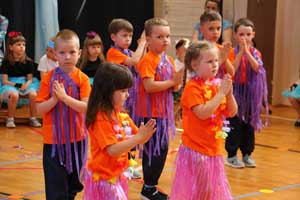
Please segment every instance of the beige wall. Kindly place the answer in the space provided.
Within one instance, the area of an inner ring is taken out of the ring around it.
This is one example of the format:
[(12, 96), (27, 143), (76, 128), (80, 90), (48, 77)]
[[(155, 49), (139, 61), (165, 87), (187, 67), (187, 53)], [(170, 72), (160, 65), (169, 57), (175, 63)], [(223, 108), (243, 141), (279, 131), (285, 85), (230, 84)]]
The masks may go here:
[(186, 37), (191, 39), (193, 28), (196, 22), (198, 22), (201, 14), (204, 10), (204, 6), (205, 0), (154, 0), (154, 10), (155, 17), (162, 17), (166, 19), (169, 23), (171, 28), (171, 40), (172, 44), (168, 52), (171, 56), (175, 57), (175, 41), (182, 37)]
[(299, 57), (300, 59), (300, 22), (299, 18), (300, 4), (300, 0), (278, 0), (277, 7), (276, 29), (275, 42), (274, 74), (273, 77), (273, 91), (272, 104), (289, 104), (286, 98), (282, 97), (281, 93), (284, 89), (288, 87), (291, 82), (299, 78), (299, 73), (298, 73), (300, 66)]

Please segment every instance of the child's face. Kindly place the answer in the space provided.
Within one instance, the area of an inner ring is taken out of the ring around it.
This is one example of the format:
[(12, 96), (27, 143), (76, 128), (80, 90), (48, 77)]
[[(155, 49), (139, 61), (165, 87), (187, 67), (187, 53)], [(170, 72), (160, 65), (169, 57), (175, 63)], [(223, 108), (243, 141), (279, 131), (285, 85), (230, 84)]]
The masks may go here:
[(176, 54), (179, 60), (182, 62), (184, 61), (185, 53), (186, 55), (187, 45), (184, 45), (180, 46), (180, 47), (176, 49)]
[(57, 61), (54, 50), (53, 48), (48, 47), (46, 50), (46, 54), (48, 58), (54, 61)]
[(205, 10), (208, 11), (212, 11), (210, 10), (214, 11), (219, 12), (218, 8), (218, 4), (217, 3), (212, 1), (208, 1), (206, 5), (205, 6)]
[(94, 59), (96, 58), (101, 54), (102, 50), (102, 46), (100, 44), (96, 44), (94, 45), (89, 45), (87, 48), (87, 49), (90, 59)]
[(132, 40), (133, 33), (131, 32), (129, 32), (125, 30), (121, 30), (116, 34), (111, 34), (111, 38), (114, 43), (119, 47), (124, 49), (128, 49), (131, 44)]
[(242, 26), (239, 26), (236, 33), (235, 34), (235, 39), (236, 39), (238, 43), (240, 43), (244, 41), (246, 41), (247, 45), (252, 45), (252, 41), (255, 35), (255, 32), (254, 32), (252, 27), (248, 26), (240, 25)]
[(202, 50), (200, 57), (199, 55), (198, 58), (194, 60), (192, 60), (191, 64), (192, 68), (197, 75), (197, 76), (202, 78), (205, 80), (215, 77), (217, 73), (219, 68), (218, 57), (218, 49), (216, 48), (212, 48), (214, 49)]
[(75, 67), (76, 64), (80, 56), (81, 52), (77, 43), (74, 39), (69, 40), (65, 41), (65, 40), (58, 39), (56, 42), (55, 51), (55, 55), (59, 64), (59, 66), (64, 67)]
[(170, 27), (168, 26), (154, 25), (152, 28), (152, 30), (150, 36), (147, 36), (146, 39), (149, 47), (151, 51), (157, 54), (160, 54), (166, 51), (170, 45), (171, 42), (170, 37)]
[(22, 57), (25, 53), (26, 46), (24, 45), (26, 45), (25, 42), (21, 41), (20, 41), (18, 42), (17, 42), (11, 45), (9, 45), (9, 50), (14, 54), (12, 55), (16, 58)]
[(128, 89), (123, 89), (121, 90), (116, 90), (113, 95), (113, 106), (116, 107), (122, 107), (125, 102), (129, 96)]
[(221, 21), (209, 21), (204, 23), (200, 26), (200, 30), (203, 34), (204, 39), (211, 42), (217, 42), (219, 39), (221, 35), (221, 30), (222, 28)]

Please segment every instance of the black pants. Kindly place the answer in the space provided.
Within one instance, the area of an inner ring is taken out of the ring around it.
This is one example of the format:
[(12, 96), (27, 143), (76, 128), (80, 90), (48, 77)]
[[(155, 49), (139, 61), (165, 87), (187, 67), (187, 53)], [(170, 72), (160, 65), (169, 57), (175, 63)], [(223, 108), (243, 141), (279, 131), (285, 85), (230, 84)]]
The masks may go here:
[[(60, 164), (59, 159), (57, 153), (53, 158), (51, 157), (52, 145), (50, 144), (44, 144), (43, 151), (43, 163), (45, 183), (46, 193), (46, 200), (74, 200), (77, 193), (83, 190), (83, 186), (79, 180), (79, 176), (77, 172), (75, 161), (74, 144), (72, 144), (72, 160), (73, 172), (69, 175), (65, 167)], [(82, 166), (81, 149), (81, 142), (77, 142), (79, 162), (80, 170)]]
[(229, 118), (231, 130), (226, 139), (225, 148), (228, 154), (228, 158), (230, 158), (236, 155), (238, 150), (239, 147), (241, 151), (243, 156), (247, 154), (249, 157), (254, 150), (255, 141), (254, 130), (254, 128), (249, 124), (251, 123), (246, 123), (243, 121), (237, 116), (236, 116), (232, 118)]
[[(149, 157), (144, 150), (143, 153), (142, 162), (143, 170), (144, 184), (151, 186), (157, 185), (160, 177), (162, 173), (164, 167), (168, 152), (168, 142), (166, 141), (161, 142), (162, 138), (158, 138), (156, 131), (148, 142), (144, 144), (144, 149), (145, 147), (146, 149), (149, 144), (150, 140), (164, 144), (163, 146), (160, 146), (160, 154), (155, 156), (153, 156), (152, 154), (150, 166), (149, 163)], [(167, 131), (167, 127), (163, 127), (166, 129)], [(145, 125), (147, 120), (146, 121), (145, 119)]]

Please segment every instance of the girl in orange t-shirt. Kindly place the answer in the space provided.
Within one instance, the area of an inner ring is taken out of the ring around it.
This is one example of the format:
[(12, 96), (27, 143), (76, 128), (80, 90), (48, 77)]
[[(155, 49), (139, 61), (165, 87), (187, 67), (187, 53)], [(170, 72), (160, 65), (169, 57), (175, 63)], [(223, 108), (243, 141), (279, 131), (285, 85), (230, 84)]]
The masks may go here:
[(171, 200), (187, 199), (194, 200), (204, 199), (209, 200), (227, 200), (232, 198), (228, 182), (225, 174), (222, 155), (221, 156), (222, 142), (222, 138), (227, 137), (224, 131), (228, 131), (223, 125), (223, 119), (230, 116), (234, 116), (237, 111), (237, 105), (232, 93), (232, 82), (230, 74), (225, 74), (223, 80), (215, 78), (219, 68), (218, 59), (218, 49), (212, 44), (206, 41), (199, 41), (190, 45), (186, 52), (185, 61), (185, 66), (191, 71), (195, 72), (196, 76), (187, 83), (184, 89), (181, 99), (181, 104), (183, 112), (183, 128), (182, 143), (179, 149), (176, 161), (176, 169), (175, 176), (170, 196)]
[(121, 108), (128, 97), (128, 88), (132, 87), (133, 81), (132, 74), (129, 69), (119, 66), (121, 65), (110, 63), (104, 63), (96, 73), (93, 86), (88, 104), (86, 119), (86, 124), (89, 129), (91, 149), (91, 157), (88, 162), (87, 169), (84, 173), (83, 179), (85, 184), (84, 191), (84, 200), (91, 200), (97, 199), (106, 200), (126, 200), (127, 196), (128, 186), (127, 179), (122, 172), (128, 168), (128, 154), (129, 150), (138, 144), (145, 144), (156, 130), (156, 124), (155, 120), (151, 120), (144, 125), (142, 123), (140, 129), (137, 128), (128, 114), (121, 112)]

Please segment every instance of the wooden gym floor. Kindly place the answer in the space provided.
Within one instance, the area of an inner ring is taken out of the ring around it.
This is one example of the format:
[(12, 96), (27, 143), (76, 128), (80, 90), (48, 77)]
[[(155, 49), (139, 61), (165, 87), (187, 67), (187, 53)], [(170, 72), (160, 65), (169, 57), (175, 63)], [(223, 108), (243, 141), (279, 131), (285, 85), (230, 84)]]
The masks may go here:
[[(257, 168), (233, 169), (226, 166), (225, 168), (230, 184), (234, 199), (249, 200), (300, 200), (300, 128), (294, 127), (294, 121), (296, 114), (291, 107), (272, 107), (273, 114), (270, 117), (270, 122), (269, 127), (256, 134), (256, 144), (253, 156), (257, 163)], [(42, 165), (42, 142), (41, 129), (28, 127), (27, 122), (28, 107), (18, 109), (17, 114), (17, 128), (13, 129), (8, 129), (4, 127), (4, 117), (5, 113), (1, 112), (0, 121), (0, 193), (0, 200), (11, 199), (20, 199), (41, 200), (45, 199), (43, 174)], [(180, 141), (180, 132), (178, 132), (174, 140), (171, 141), (170, 149), (166, 165), (160, 179), (159, 188), (168, 193), (170, 192), (170, 187), (174, 170), (174, 161)], [(129, 200), (138, 200), (142, 184), (142, 180), (138, 179), (129, 181)], [(82, 194), (78, 194), (77, 199), (82, 199)], [(142, 161), (138, 159), (139, 166)]]

